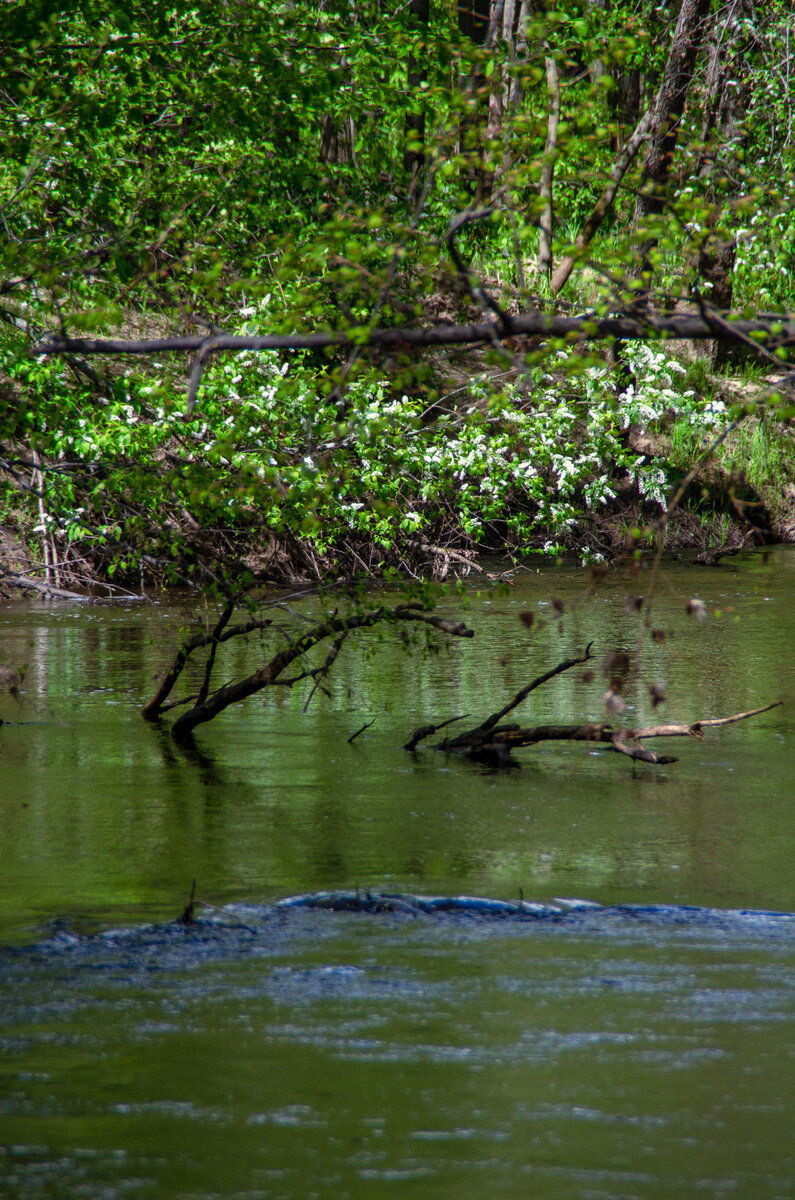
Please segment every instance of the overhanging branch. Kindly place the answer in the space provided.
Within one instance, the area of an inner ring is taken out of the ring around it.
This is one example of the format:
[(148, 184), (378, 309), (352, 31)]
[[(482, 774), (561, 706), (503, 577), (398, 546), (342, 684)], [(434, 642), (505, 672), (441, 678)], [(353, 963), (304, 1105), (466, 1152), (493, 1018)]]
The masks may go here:
[[(360, 344), (392, 350), (407, 346), (428, 347), (490, 342), (503, 335), (496, 321), (461, 325), (436, 325), (426, 328), (409, 327), (346, 331), (326, 331), (308, 334), (255, 336), (228, 335), (163, 338), (135, 340), (52, 337), (35, 345), (30, 353), (34, 356), (69, 354), (94, 355), (145, 355), (173, 352), (208, 355), (226, 351), (285, 351), (349, 347)], [(795, 313), (767, 314), (748, 320), (740, 313), (720, 313), (720, 328), (696, 314), (671, 315), (665, 314), (606, 316), (585, 315), (565, 317), (532, 312), (510, 318), (510, 337), (547, 337), (571, 340), (727, 340), (743, 335), (776, 346), (795, 344)]]

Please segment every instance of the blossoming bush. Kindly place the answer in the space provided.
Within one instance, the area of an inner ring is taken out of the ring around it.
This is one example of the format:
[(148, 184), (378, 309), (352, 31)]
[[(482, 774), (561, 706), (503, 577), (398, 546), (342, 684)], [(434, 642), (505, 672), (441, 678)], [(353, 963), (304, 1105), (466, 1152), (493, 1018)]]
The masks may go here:
[[(129, 571), (141, 554), (179, 560), (181, 522), (231, 538), (278, 534), (301, 537), (329, 559), (374, 547), (373, 566), (411, 543), (554, 552), (562, 548), (590, 555), (583, 519), (613, 500), (615, 479), (629, 474), (645, 501), (663, 505), (668, 479), (665, 466), (631, 453), (622, 434), (631, 424), (652, 428), (672, 418), (706, 434), (726, 417), (722, 403), (702, 400), (682, 387), (684, 368), (659, 347), (640, 343), (627, 347), (624, 360), (635, 382), (616, 397), (615, 375), (606, 364), (589, 365), (565, 350), (508, 384), (484, 374), (471, 379), (454, 407), (442, 401), (429, 407), (427, 394), (395, 393), (387, 379), (368, 371), (348, 385), (342, 410), (338, 396), (323, 394), (326, 372), (307, 355), (246, 352), (214, 361), (206, 371), (196, 409), (186, 418), (183, 383), (167, 373), (143, 376), (134, 371), (114, 377), (101, 404), (69, 379), (66, 366), (53, 360), (17, 362), (26, 389), (39, 399), (25, 411), (36, 427), (25, 432), (49, 468), (41, 477), (41, 504), (31, 497), (30, 532), (101, 555)], [(267, 310), (245, 311), (247, 332), (267, 324)]]

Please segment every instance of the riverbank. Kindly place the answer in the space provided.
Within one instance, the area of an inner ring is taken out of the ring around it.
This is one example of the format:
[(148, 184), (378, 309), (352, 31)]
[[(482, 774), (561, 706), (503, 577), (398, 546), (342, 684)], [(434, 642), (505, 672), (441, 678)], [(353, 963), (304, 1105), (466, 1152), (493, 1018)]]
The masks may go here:
[(409, 373), (370, 371), (340, 395), (322, 396), (323, 371), (311, 362), (245, 352), (209, 368), (196, 411), (185, 417), (184, 381), (173, 366), (160, 363), (91, 380), (90, 394), (75, 388), (70, 363), (34, 363), (10, 396), (12, 420), (0, 450), (3, 504), (0, 520), (0, 586), (42, 591), (220, 585), (225, 580), (270, 584), (316, 583), (350, 577), (396, 577), (442, 580), (480, 570), (491, 555), (522, 560), (537, 554), (607, 564), (628, 552), (689, 551), (714, 559), (748, 546), (795, 540), (795, 442), (792, 424), (780, 418), (775, 377), (713, 376), (702, 361), (683, 358), (641, 342), (625, 349), (620, 366), (573, 351), (547, 351), (537, 366), (512, 359), (504, 371), (482, 351), (412, 364)]

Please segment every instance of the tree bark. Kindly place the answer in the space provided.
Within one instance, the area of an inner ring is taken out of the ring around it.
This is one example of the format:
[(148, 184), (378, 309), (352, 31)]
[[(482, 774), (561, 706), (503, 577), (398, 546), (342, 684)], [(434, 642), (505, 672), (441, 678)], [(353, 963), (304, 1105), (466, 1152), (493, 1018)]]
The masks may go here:
[(339, 122), (331, 115), (327, 115), (324, 120), (321, 132), (319, 152), (319, 159), (320, 163), (337, 164), (351, 164), (356, 166), (355, 145), (355, 131), (353, 118), (349, 116), (345, 117)]
[[(679, 130), (693, 76), (695, 64), (709, 18), (710, 0), (682, 0), (670, 50), (654, 106), (651, 134), (644, 163), (641, 184), (635, 207), (634, 224), (639, 225), (648, 216), (663, 213), (665, 205), (666, 192)], [(656, 239), (649, 239), (642, 248), (643, 267), (648, 270), (648, 254), (656, 243)]]
[(427, 68), (426, 64), (427, 46), (424, 40), (427, 36), (430, 14), (430, 0), (409, 0), (409, 13), (417, 23), (417, 37), (421, 39), (419, 49), (409, 57), (407, 78), (410, 108), (406, 115), (405, 131), (404, 166), (409, 182), (409, 194), (412, 198), (416, 195), (425, 161), (426, 117), (424, 101), (421, 96), (421, 86), (427, 79)]
[(550, 277), (553, 265), (552, 241), (554, 214), (553, 207), (553, 183), (561, 107), (560, 80), (556, 62), (552, 56), (546, 55), (545, 60), (546, 75), (549, 99), (548, 125), (543, 164), (539, 188), (539, 192), (543, 207), (540, 222), (540, 230), (538, 264), (539, 272)]

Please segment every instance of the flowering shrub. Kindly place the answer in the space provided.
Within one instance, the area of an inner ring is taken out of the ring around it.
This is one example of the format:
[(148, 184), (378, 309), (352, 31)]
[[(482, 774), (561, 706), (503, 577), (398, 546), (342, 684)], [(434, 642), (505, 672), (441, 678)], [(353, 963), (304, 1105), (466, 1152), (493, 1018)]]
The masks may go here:
[[(636, 343), (624, 350), (635, 382), (616, 398), (614, 375), (606, 365), (589, 365), (564, 350), (551, 358), (549, 372), (531, 366), (518, 382), (500, 384), (487, 374), (469, 380), (462, 403), (429, 418), (425, 399), (392, 391), (387, 380), (371, 375), (352, 380), (347, 390), (345, 415), (321, 392), (325, 376), (307, 355), (245, 352), (214, 361), (206, 370), (197, 407), (186, 420), (182, 385), (131, 372), (117, 377), (102, 404), (68, 384), (65, 367), (52, 360), (17, 362), (17, 376), (37, 402), (28, 406), (30, 442), (53, 465), (43, 478), (44, 516), (31, 500), (31, 533), (109, 550), (126, 567), (144, 542), (149, 553), (180, 557), (178, 512), (186, 513), (203, 529), (288, 531), (330, 554), (367, 543), (384, 553), (409, 541), (507, 546), (515, 550), (589, 549), (578, 529), (585, 515), (614, 500), (613, 479), (629, 473), (644, 499), (663, 506), (668, 482), (665, 466), (631, 453), (621, 437), (630, 424), (651, 428), (670, 417), (711, 433), (726, 417), (719, 401), (705, 402), (681, 387), (684, 368), (657, 346)], [(267, 301), (245, 313), (247, 331), (257, 332), (258, 316), (268, 322)]]
[(737, 251), (734, 275), (736, 291), (739, 297), (752, 303), (760, 309), (791, 308), (795, 302), (795, 292), (793, 288), (793, 262), (795, 258), (795, 221), (792, 214), (792, 206), (795, 201), (795, 183), (789, 179), (785, 185), (786, 207), (771, 216), (758, 211), (751, 216), (748, 224), (737, 231)]

